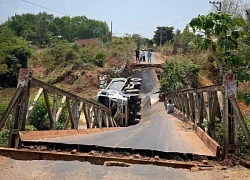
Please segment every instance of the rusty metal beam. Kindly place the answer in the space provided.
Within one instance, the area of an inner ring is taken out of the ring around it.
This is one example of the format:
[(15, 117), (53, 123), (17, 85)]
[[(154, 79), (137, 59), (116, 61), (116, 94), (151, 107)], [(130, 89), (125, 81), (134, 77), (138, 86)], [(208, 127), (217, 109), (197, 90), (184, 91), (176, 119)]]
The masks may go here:
[[(111, 161), (122, 162), (132, 164), (149, 164), (159, 166), (163, 166), (175, 168), (191, 169), (193, 167), (214, 167), (210, 165), (206, 165), (202, 163), (197, 163), (180, 161), (176, 161), (164, 159), (158, 159), (160, 160), (153, 158), (147, 158), (147, 160), (133, 158), (123, 157), (108, 157), (99, 155), (91, 155), (84, 153), (71, 154), (67, 153), (59, 152), (52, 152), (38, 151), (30, 150), (28, 151), (25, 149), (3, 148), (0, 148), (0, 155), (13, 158), (13, 159), (22, 160), (48, 160), (59, 161), (57, 160), (66, 161), (74, 161), (89, 162), (93, 164), (100, 165), (104, 165), (105, 162)], [(169, 153), (168, 157), (169, 156), (175, 156), (175, 153)], [(201, 159), (203, 157), (193, 157), (197, 159)]]
[(0, 125), (0, 130), (2, 129), (7, 119), (15, 104), (18, 98), (22, 92), (24, 88), (25, 87), (18, 86), (16, 91), (7, 107), (2, 117), (1, 116)]

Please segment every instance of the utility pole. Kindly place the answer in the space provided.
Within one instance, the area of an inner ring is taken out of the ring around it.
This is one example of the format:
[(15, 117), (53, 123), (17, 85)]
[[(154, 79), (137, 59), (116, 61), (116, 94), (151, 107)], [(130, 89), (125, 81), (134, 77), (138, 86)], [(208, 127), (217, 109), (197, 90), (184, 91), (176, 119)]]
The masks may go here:
[[(214, 5), (215, 8), (219, 11), (221, 11), (222, 4), (221, 1), (209, 1), (209, 3)], [(219, 6), (218, 7), (218, 5), (219, 5)]]

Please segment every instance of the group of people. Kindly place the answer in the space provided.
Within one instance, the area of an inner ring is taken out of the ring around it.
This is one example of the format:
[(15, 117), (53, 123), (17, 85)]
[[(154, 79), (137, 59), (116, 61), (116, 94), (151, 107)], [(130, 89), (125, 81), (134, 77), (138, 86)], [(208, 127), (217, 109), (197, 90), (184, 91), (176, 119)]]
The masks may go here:
[[(135, 50), (136, 54), (136, 62), (139, 63), (142, 61), (145, 62), (146, 60), (146, 56), (145, 58), (146, 54), (145, 49), (141, 49), (143, 50), (141, 51), (138, 49)], [(152, 53), (149, 49), (147, 54), (148, 62), (148, 63), (152, 63), (151, 62)]]

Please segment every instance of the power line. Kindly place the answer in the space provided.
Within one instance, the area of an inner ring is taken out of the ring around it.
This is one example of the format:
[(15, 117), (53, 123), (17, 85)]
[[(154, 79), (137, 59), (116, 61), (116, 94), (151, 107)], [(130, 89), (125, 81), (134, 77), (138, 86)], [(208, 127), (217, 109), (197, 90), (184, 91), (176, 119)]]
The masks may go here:
[(68, 14), (55, 10), (42, 6), (28, 1), (26, 0), (21, 0), (24, 2), (31, 4), (35, 6), (49, 10), (54, 12), (68, 16), (70, 16)]

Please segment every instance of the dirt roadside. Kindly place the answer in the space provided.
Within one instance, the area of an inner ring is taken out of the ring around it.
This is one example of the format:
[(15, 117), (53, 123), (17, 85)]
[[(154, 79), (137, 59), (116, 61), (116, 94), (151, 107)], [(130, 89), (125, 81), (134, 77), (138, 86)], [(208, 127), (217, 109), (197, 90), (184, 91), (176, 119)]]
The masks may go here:
[[(0, 179), (8, 180), (15, 179), (19, 180), (24, 179), (31, 180), (35, 179), (38, 180), (51, 179), (55, 180), (60, 179), (128, 179), (165, 179), (172, 180), (176, 179), (183, 180), (197, 180), (201, 179), (206, 180), (247, 180), (250, 176), (250, 171), (242, 166), (236, 166), (228, 168), (223, 168), (217, 167), (208, 169), (204, 169), (194, 168), (190, 170), (180, 169), (175, 169), (166, 167), (162, 167), (147, 165), (133, 165), (129, 167), (113, 167), (101, 166), (93, 165), (89, 163), (74, 161), (67, 161), (69, 162), (61, 161), (20, 161), (0, 156), (0, 160), (1, 170)], [(94, 168), (95, 170), (93, 174)]]

